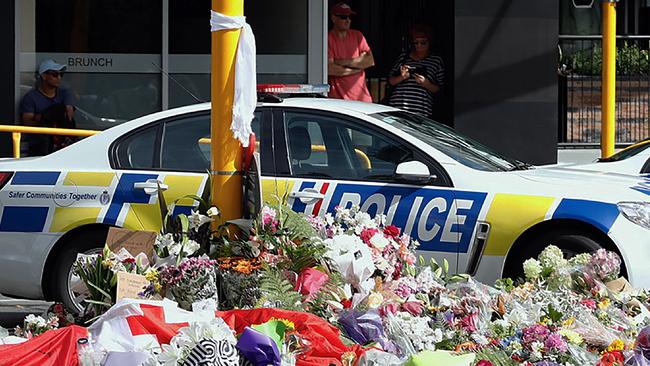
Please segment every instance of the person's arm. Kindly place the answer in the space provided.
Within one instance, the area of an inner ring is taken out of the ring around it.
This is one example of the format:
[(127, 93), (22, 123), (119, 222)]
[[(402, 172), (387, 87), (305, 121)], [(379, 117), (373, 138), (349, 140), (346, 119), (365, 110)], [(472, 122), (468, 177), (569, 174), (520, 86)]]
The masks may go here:
[(74, 116), (74, 107), (71, 105), (66, 105), (65, 107), (66, 111), (66, 115), (68, 119), (68, 120), (72, 120)]
[(413, 74), (414, 78), (417, 84), (423, 87), (433, 94), (434, 94), (440, 90), (440, 86), (428, 80), (425, 76), (417, 74)]
[(21, 122), (26, 126), (37, 126), (37, 122), (40, 120), (40, 115), (39, 115), (32, 113), (22, 113), (21, 118)]
[(399, 74), (390, 76), (388, 80), (389, 84), (393, 86), (400, 83), (405, 80), (409, 78), (409, 71), (407, 66), (405, 65), (401, 65), (399, 69), (400, 73)]
[(344, 66), (334, 61), (334, 59), (328, 59), (328, 75), (333, 76), (344, 76), (351, 75), (357, 73), (361, 71), (360, 69), (355, 69)]
[(363, 52), (360, 56), (350, 59), (344, 59), (336, 60), (335, 62), (343, 66), (350, 68), (362, 70), (371, 67), (375, 65), (374, 58), (371, 52)]

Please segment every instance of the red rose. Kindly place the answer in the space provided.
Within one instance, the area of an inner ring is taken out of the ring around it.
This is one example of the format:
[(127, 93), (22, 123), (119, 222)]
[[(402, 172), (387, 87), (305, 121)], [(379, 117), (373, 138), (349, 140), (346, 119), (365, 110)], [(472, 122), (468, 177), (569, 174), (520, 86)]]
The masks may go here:
[(135, 258), (126, 258), (122, 260), (122, 263), (125, 264), (131, 264), (136, 262)]
[(341, 301), (342, 306), (343, 304), (344, 309), (348, 309), (351, 308), (352, 304), (352, 301), (349, 299), (345, 299)]
[(475, 365), (478, 366), (493, 366), (493, 365), (490, 361), (486, 360), (481, 360)]
[(383, 233), (388, 236), (395, 238), (400, 235), (400, 229), (394, 225), (389, 225), (384, 228)]
[(360, 236), (363, 242), (368, 245), (370, 244), (370, 240), (378, 231), (379, 230), (373, 228), (371, 229), (366, 229), (361, 232)]

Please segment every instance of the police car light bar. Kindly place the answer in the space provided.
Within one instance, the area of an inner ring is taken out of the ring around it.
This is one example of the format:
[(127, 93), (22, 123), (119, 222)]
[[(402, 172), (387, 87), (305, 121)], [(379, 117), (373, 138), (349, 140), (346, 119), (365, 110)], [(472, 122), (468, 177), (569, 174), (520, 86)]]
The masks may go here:
[(326, 95), (329, 91), (329, 84), (258, 84), (257, 87), (257, 93), (282, 94), (322, 94)]

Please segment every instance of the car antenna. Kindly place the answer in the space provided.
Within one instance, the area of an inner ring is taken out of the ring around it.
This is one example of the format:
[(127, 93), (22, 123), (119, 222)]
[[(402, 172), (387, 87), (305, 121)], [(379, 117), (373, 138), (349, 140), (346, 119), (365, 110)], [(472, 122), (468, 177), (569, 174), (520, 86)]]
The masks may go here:
[(206, 102), (199, 98), (185, 87), (178, 81), (168, 73), (161, 68), (160, 66), (153, 62), (150, 63), (153, 65), (173, 81), (191, 96), (199, 103), (201, 103)]

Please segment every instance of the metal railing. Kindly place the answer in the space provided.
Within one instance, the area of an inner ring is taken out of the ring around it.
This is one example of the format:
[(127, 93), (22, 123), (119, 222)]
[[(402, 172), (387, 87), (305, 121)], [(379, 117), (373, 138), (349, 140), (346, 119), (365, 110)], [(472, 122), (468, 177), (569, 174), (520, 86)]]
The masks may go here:
[(22, 126), (14, 125), (0, 125), (0, 132), (7, 132), (12, 133), (13, 151), (13, 158), (20, 158), (21, 153), (20, 149), (22, 134), (33, 134), (56, 135), (86, 137), (94, 135), (103, 131), (95, 130), (71, 129), (58, 128)]
[[(600, 143), (601, 127), (601, 81), (602, 47), (601, 36), (573, 36), (561, 35), (559, 39), (558, 49), (560, 54), (558, 90), (559, 101), (558, 106), (558, 132), (559, 142), (563, 145), (595, 145)], [(650, 137), (650, 61), (649, 56), (650, 36), (617, 36), (616, 127), (616, 144), (625, 145)]]

